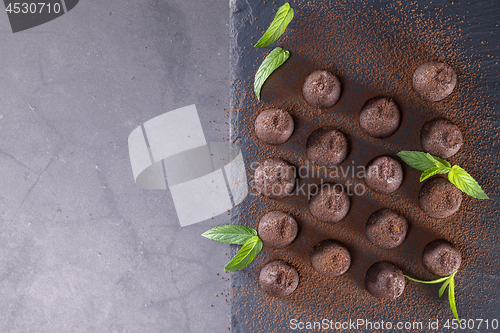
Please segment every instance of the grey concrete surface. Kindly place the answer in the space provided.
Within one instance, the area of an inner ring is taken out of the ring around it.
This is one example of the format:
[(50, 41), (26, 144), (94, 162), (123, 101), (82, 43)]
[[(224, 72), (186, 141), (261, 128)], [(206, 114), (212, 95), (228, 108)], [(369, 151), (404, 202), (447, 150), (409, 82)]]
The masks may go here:
[(0, 332), (224, 332), (229, 326), (229, 274), (223, 272), (223, 265), (228, 261), (229, 246), (203, 239), (200, 234), (209, 228), (229, 221), (229, 215), (223, 217), (180, 229), (169, 192), (141, 190), (134, 183), (127, 149), (127, 137), (134, 128), (158, 115), (192, 103), (197, 104), (207, 141), (218, 141), (229, 136), (225, 109), (228, 104), (229, 10), (227, 1), (146, 0), (142, 1), (81, 1), (70, 13), (40, 26), (13, 35), (5, 13), (0, 13), (0, 221)]

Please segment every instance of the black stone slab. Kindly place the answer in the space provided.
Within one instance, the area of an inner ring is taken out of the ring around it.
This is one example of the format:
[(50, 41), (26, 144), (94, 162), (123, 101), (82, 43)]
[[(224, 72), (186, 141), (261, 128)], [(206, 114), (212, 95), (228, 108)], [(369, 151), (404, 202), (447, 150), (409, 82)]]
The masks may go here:
[[(313, 128), (333, 123), (346, 133), (352, 145), (349, 159), (363, 166), (372, 158), (383, 153), (394, 155), (401, 150), (421, 150), (418, 138), (423, 123), (441, 112), (439, 106), (422, 103), (416, 96), (413, 102), (402, 105), (403, 122), (396, 134), (386, 140), (375, 141), (359, 135), (360, 129), (343, 120), (356, 116), (368, 96), (380, 93), (399, 99), (398, 91), (392, 84), (372, 86), (380, 80), (360, 75), (356, 70), (359, 63), (356, 53), (326, 54), (324, 62), (318, 63), (305, 46), (311, 37), (311, 25), (328, 25), (330, 21), (323, 20), (326, 1), (291, 2), (296, 16), (282, 38), (275, 44), (265, 49), (252, 48), (272, 20), (276, 9), (285, 2), (234, 0), (230, 2), (232, 106), (235, 111), (232, 121), (232, 140), (241, 144), (250, 180), (253, 174), (251, 163), (278, 154), (298, 166), (305, 161), (305, 141), (301, 141)], [(419, 212), (417, 201), (419, 172), (404, 165), (405, 177), (401, 191), (386, 201), (400, 208), (403, 199), (410, 204), (404, 210), (411, 223), (410, 233), (395, 259), (405, 273), (427, 279), (433, 278), (421, 268), (419, 238), (440, 238), (447, 229), (447, 237), (461, 245), (465, 262), (456, 278), (457, 308), (462, 319), (489, 319), (489, 329), (484, 324), (478, 329), (476, 320), (474, 332), (491, 332), (491, 321), (500, 318), (499, 282), (500, 272), (498, 239), (500, 235), (497, 214), (500, 209), (498, 167), (500, 163), (498, 132), (500, 125), (497, 97), (498, 87), (499, 27), (500, 17), (497, 1), (419, 1), (418, 4), (403, 4), (415, 10), (405, 17), (405, 29), (417, 29), (422, 17), (429, 18), (460, 33), (461, 37), (455, 40), (450, 36), (450, 45), (460, 45), (462, 52), (447, 52), (447, 44), (436, 50), (425, 45), (425, 37), (415, 35), (414, 42), (420, 46), (418, 60), (434, 59), (450, 60), (458, 69), (459, 85), (468, 85), (467, 95), (455, 97), (454, 106), (466, 141), (461, 151), (451, 161), (470, 171), (490, 196), (491, 200), (481, 201), (465, 197), (460, 212), (444, 222), (438, 219), (432, 227), (418, 220)], [(439, 333), (451, 331), (442, 326), (452, 315), (446, 297), (437, 298), (438, 285), (418, 285), (408, 282), (402, 298), (385, 303), (372, 298), (365, 291), (366, 300), (357, 301), (359, 308), (352, 307), (347, 292), (342, 304), (316, 303), (302, 304), (292, 296), (284, 300), (270, 299), (258, 288), (258, 273), (263, 264), (284, 254), (265, 248), (248, 269), (233, 273), (232, 284), (235, 295), (232, 307), (232, 332), (292, 332), (290, 320), (312, 318), (326, 306), (333, 309), (327, 319), (344, 318), (394, 322), (416, 320), (426, 323), (431, 319), (440, 321)], [(300, 100), (300, 86), (306, 72), (326, 65), (337, 70), (344, 88), (339, 104), (313, 117), (306, 117), (299, 111), (295, 116), (296, 130), (290, 141), (274, 150), (260, 144), (252, 133), (252, 120), (264, 106), (285, 106), (297, 109), (306, 107)], [(366, 38), (364, 45), (360, 41), (369, 34), (365, 31), (352, 32), (345, 14), (351, 11), (365, 12), (365, 23), (373, 33), (397, 46), (398, 35), (387, 33), (391, 15), (399, 16), (397, 10), (386, 9), (389, 5), (381, 1), (340, 1), (332, 3), (332, 10), (340, 11), (338, 25), (344, 27), (347, 35), (354, 36), (352, 43), (359, 52), (373, 47)], [(291, 58), (269, 78), (262, 90), (263, 101), (258, 103), (252, 91), (253, 77), (264, 56), (277, 45), (291, 51)], [(364, 273), (370, 264), (388, 257), (382, 252), (365, 251), (357, 246), (364, 243), (364, 234), (352, 238), (346, 246), (354, 250), (353, 265), (344, 278), (352, 280), (355, 287), (363, 289)], [(362, 229), (370, 207), (380, 207), (381, 203), (375, 195), (353, 198), (350, 213), (335, 231), (325, 228), (325, 236), (340, 235), (343, 227), (350, 232)], [(232, 212), (232, 223), (257, 226), (259, 217), (272, 205), (258, 196), (250, 196)], [(398, 65), (392, 57), (392, 51), (389, 47), (379, 52), (383, 55), (372, 60), (378, 67), (384, 60), (389, 67)], [(346, 36), (324, 40), (324, 44), (312, 46), (320, 53), (328, 48), (328, 43), (346, 42)], [(297, 221), (306, 227), (314, 223), (305, 215)], [(370, 14), (375, 10), (388, 16), (386, 21)], [(292, 210), (298, 201), (294, 199), (282, 205)], [(412, 70), (408, 69), (408, 76), (400, 79), (407, 85), (411, 81)], [(373, 330), (346, 328), (344, 332), (367, 332)], [(296, 242), (307, 244), (300, 232)], [(439, 223), (450, 223), (454, 227), (446, 229)], [(318, 284), (318, 293), (329, 288)], [(407, 307), (413, 302), (421, 305), (414, 307)], [(412, 56), (411, 48), (403, 51)], [(409, 258), (415, 259), (413, 263), (405, 263)], [(423, 332), (432, 331), (424, 326)]]

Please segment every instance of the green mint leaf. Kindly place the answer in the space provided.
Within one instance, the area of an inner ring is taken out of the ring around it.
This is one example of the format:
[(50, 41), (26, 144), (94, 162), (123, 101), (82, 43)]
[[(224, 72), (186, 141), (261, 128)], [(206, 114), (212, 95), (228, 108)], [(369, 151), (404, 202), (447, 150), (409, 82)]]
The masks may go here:
[(439, 297), (441, 297), (444, 293), (451, 280), (450, 278), (446, 280), (444, 284), (440, 287), (439, 292)]
[(242, 245), (246, 242), (252, 237), (257, 235), (257, 231), (250, 227), (239, 225), (222, 225), (213, 228), (209, 230), (202, 234), (202, 236), (212, 240), (221, 242), (225, 243)]
[(478, 199), (489, 199), (489, 198), (482, 189), (478, 183), (474, 180), (470, 174), (460, 167), (456, 165), (454, 165), (448, 175), (449, 181), (462, 191), (471, 196)]
[(255, 94), (260, 102), (260, 95), (261, 89), (264, 83), (270, 75), (286, 61), (290, 55), (290, 51), (284, 50), (280, 47), (277, 47), (269, 53), (264, 60), (260, 66), (255, 76), (254, 84), (254, 88)]
[(435, 160), (428, 157), (426, 153), (417, 151), (402, 151), (396, 154), (406, 163), (412, 167), (418, 170), (423, 171), (436, 167)]
[(424, 181), (426, 179), (439, 173), (441, 169), (438, 167), (433, 167), (423, 172), (420, 177), (420, 182)]
[(412, 281), (425, 284), (434, 284), (439, 283), (445, 281), (450, 278), (451, 275), (446, 277), (440, 278), (435, 280), (429, 281), (418, 280), (410, 277), (406, 275), (403, 275), (407, 278)]
[(244, 268), (252, 262), (262, 249), (263, 244), (261, 240), (258, 236), (252, 236), (242, 247), (229, 263), (223, 268), (227, 271), (233, 271), (240, 270)]
[[(447, 168), (451, 168), (451, 164), (447, 161), (439, 157), (431, 155), (432, 154), (427, 153), (429, 156), (433, 158), (433, 159), (441, 164)], [(436, 166), (438, 166), (437, 164)]]
[(452, 169), (447, 167), (443, 169), (440, 169), (438, 173), (439, 174), (445, 174), (450, 172), (451, 170)]
[(247, 265), (251, 263), (261, 251), (263, 247), (263, 243), (261, 239), (259, 238), (256, 245), (254, 247), (249, 258), (248, 264)]
[(453, 275), (450, 279), (449, 287), (448, 289), (449, 301), (452, 312), (456, 319), (460, 322), (460, 320), (457, 311), (455, 300), (454, 282), (454, 278)]
[(287, 26), (293, 18), (294, 14), (294, 10), (290, 7), (289, 3), (285, 3), (284, 5), (279, 8), (276, 14), (274, 19), (267, 30), (264, 34), (254, 46), (255, 47), (265, 47), (272, 44), (279, 39), (279, 38), (284, 32)]
[(455, 299), (454, 282), (454, 278), (456, 271), (450, 275), (445, 277), (444, 277), (431, 281), (425, 281), (414, 279), (406, 275), (403, 275), (408, 279), (419, 283), (430, 284), (439, 283), (444, 281), (444, 284), (440, 287), (439, 292), (439, 298), (443, 295), (447, 286), (448, 288), (448, 294), (450, 306), (454, 316), (458, 321), (459, 318), (456, 307)]
[(451, 164), (447, 161), (439, 157), (431, 155), (432, 154), (426, 153), (428, 159), (432, 160), (437, 168), (439, 169), (437, 173), (441, 174), (445, 174), (449, 172), (451, 169)]

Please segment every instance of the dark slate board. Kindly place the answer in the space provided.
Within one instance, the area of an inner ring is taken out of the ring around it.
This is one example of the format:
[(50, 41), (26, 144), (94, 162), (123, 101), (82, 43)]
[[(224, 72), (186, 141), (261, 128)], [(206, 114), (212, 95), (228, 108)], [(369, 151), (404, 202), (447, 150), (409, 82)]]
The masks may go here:
[[(478, 63), (474, 80), (479, 96), (475, 95), (473, 86), (456, 106), (458, 111), (468, 100), (478, 98), (490, 108), (474, 108), (467, 111), (470, 116), (461, 127), (466, 129), (465, 140), (483, 138), (485, 143), (466, 148), (475, 157), (467, 159), (459, 154), (452, 162), (476, 171), (475, 176), (485, 187), (492, 200), (485, 203), (467, 199), (461, 210), (474, 210), (475, 216), (462, 212), (451, 221), (457, 228), (457, 237), (468, 236), (468, 248), (489, 252), (482, 258), (478, 258), (461, 269), (457, 296), (460, 315), (468, 319), (500, 319), (499, 279), (500, 275), (499, 257), (500, 253), (498, 219), (500, 182), (498, 174), (500, 164), (498, 134), (500, 125), (498, 101), (495, 95), (499, 93), (498, 76), (500, 5), (495, 1), (420, 1), (415, 15), (432, 16), (439, 18), (451, 17), (449, 24), (462, 29), (464, 52), (454, 61)], [(255, 143), (255, 137), (251, 135), (251, 119), (261, 106), (282, 104), (282, 95), (295, 99), (306, 71), (322, 66), (306, 55), (291, 48), (298, 40), (307, 43), (307, 36), (303, 36), (312, 17), (322, 17), (313, 5), (322, 1), (303, 2), (302, 10), (298, 10), (300, 2), (292, 2), (291, 6), (295, 9), (295, 17), (284, 37), (276, 45), (291, 50), (292, 56), (283, 67), (277, 70), (264, 86), (262, 103), (258, 104), (252, 92), (252, 79), (264, 53), (270, 51), (251, 47), (263, 33), (257, 27), (266, 28), (274, 16), (273, 8), (278, 8), (284, 1), (269, 2), (241, 0), (231, 0), (231, 49), (232, 107), (237, 111), (232, 120), (232, 140), (241, 146), (249, 174), (251, 163), (259, 160), (257, 153), (262, 147)], [(325, 123), (338, 123), (353, 145), (350, 158), (362, 164), (383, 153), (394, 154), (400, 150), (420, 150), (418, 135), (421, 126), (430, 116), (422, 107), (421, 101), (402, 106), (404, 123), (397, 133), (384, 144), (358, 138), (350, 126), (343, 126), (334, 112), (325, 112), (313, 119), (295, 118), (297, 125), (294, 135), (303, 138), (313, 129)], [(248, 270), (233, 273), (232, 284), (235, 294), (232, 306), (232, 332), (290, 332), (288, 318), (282, 318), (271, 311), (267, 317), (262, 311), (263, 294), (255, 286), (260, 268), (271, 258), (275, 258), (271, 251), (265, 249)], [(403, 314), (390, 308), (400, 304), (397, 300), (386, 306), (367, 296), (366, 302), (373, 305), (371, 310), (350, 308), (348, 303), (341, 306), (350, 313), (353, 319), (404, 321), (414, 317), (426, 322), (431, 312), (442, 321), (452, 317), (447, 301), (436, 297), (436, 288), (427, 289), (411, 285), (402, 297), (421, 303), (422, 313)], [(347, 69), (341, 75), (344, 91), (338, 106), (332, 108), (344, 115), (351, 110), (355, 115), (368, 96), (376, 92), (391, 95), (396, 91), (375, 88), (371, 91), (370, 78), (362, 77)], [(415, 258), (416, 264), (405, 267), (407, 272), (421, 276), (422, 270), (417, 267), (422, 248), (412, 237), (437, 238), (442, 236), (438, 230), (425, 230), (414, 220), (408, 239), (402, 246), (402, 253)], [(248, 213), (266, 209), (266, 204), (258, 197), (250, 196), (232, 212), (232, 223), (257, 226), (259, 218)], [(377, 253), (366, 253), (356, 250), (351, 270), (358, 274), (348, 275), (359, 288), (363, 288), (363, 275), (370, 263), (385, 259)], [(367, 208), (378, 204), (375, 196), (360, 199), (354, 198), (348, 222), (359, 220), (364, 224)], [(405, 179), (402, 191), (415, 206), (408, 208), (416, 210), (416, 195), (420, 186), (417, 172), (405, 167)], [(380, 8), (387, 5), (382, 1), (345, 1), (345, 7), (335, 7), (339, 10)], [(355, 64), (355, 57), (339, 54), (330, 56), (333, 68)], [(292, 151), (299, 155), (304, 153), (305, 142), (299, 142), (293, 138), (283, 146), (284, 151)], [(286, 299), (268, 301), (290, 313), (294, 313), (295, 303)], [(481, 230), (490, 230), (485, 237), (480, 237), (466, 226), (471, 218)], [(426, 50), (428, 58), (448, 59), (442, 50)], [(308, 304), (312, 315), (321, 308), (322, 304)], [(476, 117), (482, 119), (478, 128), (469, 126)], [(289, 155), (292, 163), (300, 165), (300, 159)], [(366, 23), (375, 26), (388, 23), (375, 21)], [(469, 77), (459, 71), (459, 81)], [(482, 325), (482, 329), (469, 331), (491, 332)], [(336, 318), (339, 313), (330, 313), (330, 319)], [(348, 330), (344, 332), (362, 332), (370, 330)], [(297, 65), (303, 68), (299, 71), (294, 71)], [(387, 40), (398, 36), (386, 35)], [(269, 149), (264, 155), (273, 155)], [(438, 332), (448, 332), (441, 327)], [(463, 253), (466, 261), (469, 253)], [(356, 245), (348, 244), (350, 250)], [(357, 263), (358, 257), (365, 258)], [(312, 223), (304, 220), (298, 223)]]

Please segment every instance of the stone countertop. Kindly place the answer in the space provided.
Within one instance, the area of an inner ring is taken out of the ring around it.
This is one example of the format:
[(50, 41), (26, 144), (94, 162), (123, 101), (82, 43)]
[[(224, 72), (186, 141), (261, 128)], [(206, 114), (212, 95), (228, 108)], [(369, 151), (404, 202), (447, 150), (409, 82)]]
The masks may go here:
[(6, 14), (0, 14), (0, 58), (4, 64), (0, 67), (0, 287), (0, 332), (223, 332), (230, 326), (229, 275), (222, 270), (228, 259), (229, 247), (200, 237), (201, 233), (213, 226), (229, 222), (229, 216), (220, 216), (207, 222), (180, 228), (169, 191), (143, 190), (135, 185), (128, 156), (127, 137), (133, 129), (153, 117), (189, 104), (197, 105), (207, 141), (220, 141), (229, 136), (226, 110), (229, 104), (229, 6), (225, 1), (82, 1), (68, 13), (43, 25), (13, 34)]

